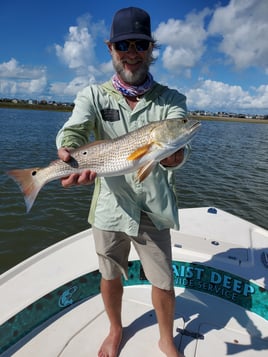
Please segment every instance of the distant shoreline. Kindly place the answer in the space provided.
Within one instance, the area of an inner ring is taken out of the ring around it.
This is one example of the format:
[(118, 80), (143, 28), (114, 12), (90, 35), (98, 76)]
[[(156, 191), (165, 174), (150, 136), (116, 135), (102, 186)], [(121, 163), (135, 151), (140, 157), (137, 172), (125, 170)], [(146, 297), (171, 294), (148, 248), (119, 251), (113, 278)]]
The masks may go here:
[(73, 106), (69, 105), (65, 105), (57, 104), (58, 105), (50, 104), (34, 104), (20, 103), (0, 102), (0, 108), (13, 109), (33, 110), (44, 110), (55, 111), (70, 112), (73, 110)]
[[(0, 108), (13, 109), (36, 110), (61, 111), (59, 112), (70, 112), (73, 110), (73, 106), (69, 105), (64, 105), (56, 104), (58, 105), (50, 104), (37, 104), (15, 103), (10, 103), (0, 102)], [(190, 113), (189, 118), (204, 121), (214, 121), (237, 122), (251, 123), (262, 124), (268, 124), (268, 119), (263, 119), (243, 118), (227, 117), (213, 116), (209, 116), (191, 115)]]
[(196, 119), (202, 121), (215, 121), (234, 122), (251, 123), (260, 124), (268, 124), (268, 119), (262, 119), (244, 118), (227, 117), (213, 116), (207, 116), (191, 115), (191, 113), (188, 117), (192, 119)]

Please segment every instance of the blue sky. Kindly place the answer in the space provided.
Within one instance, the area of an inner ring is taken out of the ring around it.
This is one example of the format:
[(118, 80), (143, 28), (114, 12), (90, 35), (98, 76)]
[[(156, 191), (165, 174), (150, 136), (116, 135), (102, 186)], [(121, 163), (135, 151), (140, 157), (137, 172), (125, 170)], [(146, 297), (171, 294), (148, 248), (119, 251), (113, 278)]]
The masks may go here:
[(155, 80), (175, 88), (187, 95), (188, 109), (195, 110), (221, 111), (268, 114), (268, 43), (267, 39), (268, 27), (268, 11), (267, 0), (189, 0), (185, 1), (171, 0), (160, 1), (150, 0), (118, 0), (108, 1), (98, 0), (55, 1), (48, 0), (41, 2), (30, 0), (1, 0), (0, 29), (2, 36), (0, 55), (0, 98), (43, 99), (61, 101), (73, 101), (78, 91), (91, 83), (100, 83), (110, 78), (113, 73), (110, 55), (103, 40), (108, 39), (112, 17), (117, 10), (123, 7), (134, 6), (141, 7), (151, 14), (152, 31), (161, 48), (155, 53), (158, 61), (150, 68)]

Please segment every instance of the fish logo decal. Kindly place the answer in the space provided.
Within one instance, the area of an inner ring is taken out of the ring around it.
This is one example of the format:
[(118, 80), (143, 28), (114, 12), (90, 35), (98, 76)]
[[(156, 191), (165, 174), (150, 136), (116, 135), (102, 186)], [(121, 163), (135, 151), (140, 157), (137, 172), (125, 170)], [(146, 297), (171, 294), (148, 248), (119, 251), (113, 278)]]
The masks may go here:
[(73, 301), (72, 297), (78, 290), (79, 289), (78, 286), (74, 286), (64, 291), (59, 298), (58, 303), (59, 307), (66, 307), (74, 303), (74, 299)]

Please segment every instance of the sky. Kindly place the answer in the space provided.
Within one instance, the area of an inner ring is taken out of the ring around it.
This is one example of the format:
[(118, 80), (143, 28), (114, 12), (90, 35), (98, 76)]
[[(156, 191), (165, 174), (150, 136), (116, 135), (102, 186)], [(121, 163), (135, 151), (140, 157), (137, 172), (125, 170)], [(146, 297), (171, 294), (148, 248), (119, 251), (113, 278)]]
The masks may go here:
[(134, 6), (143, 8), (150, 14), (153, 35), (160, 47), (153, 54), (157, 59), (150, 70), (155, 80), (178, 90), (187, 96), (188, 110), (221, 111), (239, 113), (268, 114), (268, 0), (167, 0), (163, 1), (149, 0), (115, 0), (111, 1), (97, 0), (68, 0), (64, 1), (46, 0), (42, 1), (34, 0), (1, 0), (0, 25), (1, 40), (0, 53), (0, 98), (34, 99), (63, 102), (73, 102), (78, 91), (90, 84), (104, 82), (114, 74), (110, 55), (104, 41), (109, 39), (110, 27), (114, 13), (124, 7)]

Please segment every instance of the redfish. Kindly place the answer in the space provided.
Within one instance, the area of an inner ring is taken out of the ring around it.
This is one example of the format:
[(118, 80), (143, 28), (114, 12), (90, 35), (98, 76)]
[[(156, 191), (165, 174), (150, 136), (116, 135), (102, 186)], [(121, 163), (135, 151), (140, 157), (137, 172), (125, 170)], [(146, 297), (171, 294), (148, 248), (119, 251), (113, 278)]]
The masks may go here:
[(174, 153), (191, 141), (198, 131), (201, 124), (197, 121), (184, 119), (171, 119), (153, 122), (115, 139), (98, 141), (93, 142), (79, 148), (75, 149), (71, 152), (71, 159), (67, 162), (60, 160), (53, 161), (46, 167), (38, 168), (19, 169), (8, 171), (7, 174), (17, 182), (24, 196), (27, 212), (29, 212), (41, 188), (48, 182), (68, 176), (73, 173), (79, 173), (86, 169), (96, 172), (98, 177), (118, 176), (137, 171), (136, 177), (139, 182), (143, 181), (160, 161)]

